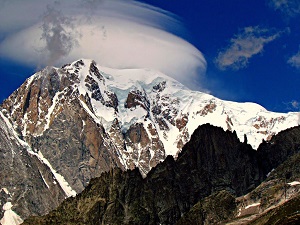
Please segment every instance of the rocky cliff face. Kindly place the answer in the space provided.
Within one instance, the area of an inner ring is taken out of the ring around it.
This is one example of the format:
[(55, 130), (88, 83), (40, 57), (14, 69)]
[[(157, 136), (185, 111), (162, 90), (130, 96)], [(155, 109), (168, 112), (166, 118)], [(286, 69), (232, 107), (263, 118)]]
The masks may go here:
[(299, 144), (300, 142), (299, 127), (294, 128), (286, 130), (286, 132), (280, 132), (279, 135), (272, 137), (272, 139), (267, 142), (265, 141), (262, 143), (258, 149), (258, 153), (260, 160), (260, 167), (264, 169), (264, 173), (267, 173), (274, 169), (284, 162), (285, 160), (291, 156), (295, 155), (300, 150), (300, 146)]
[[(0, 195), (0, 213), (1, 223), (3, 223), (12, 215), (20, 221), (22, 219), (17, 217), (27, 218), (30, 215), (38, 215), (45, 214), (55, 206), (57, 206), (67, 197), (58, 182), (53, 175), (50, 169), (41, 159), (36, 153), (28, 151), (29, 146), (21, 140), (18, 137), (3, 114), (0, 111)], [(12, 207), (4, 207), (10, 205), (12, 205)]]
[[(236, 131), (237, 139), (244, 140), (245, 133), (249, 144), (256, 148), (263, 139), (268, 140), (278, 132), (298, 124), (298, 115), (294, 113), (282, 114), (269, 112), (257, 104), (249, 103), (238, 103), (223, 101), (210, 95), (189, 90), (179, 83), (163, 74), (149, 70), (117, 70), (101, 67), (91, 60), (80, 60), (59, 68), (48, 67), (32, 76), (1, 105), (1, 114), (16, 135), (26, 146), (27, 154), (35, 158), (50, 170), (49, 177), (54, 177), (64, 196), (71, 196), (82, 191), (93, 177), (99, 176), (104, 172), (116, 167), (124, 170), (138, 168), (143, 177), (154, 167), (165, 159), (169, 154), (177, 158), (183, 146), (187, 143), (195, 129), (202, 124), (208, 123), (216, 125), (230, 131)], [(243, 186), (239, 192), (256, 184), (260, 178), (249, 174)], [(234, 158), (224, 162), (217, 172), (221, 174)], [(216, 158), (209, 150), (207, 155), (200, 159), (204, 161)], [(44, 210), (33, 211), (33, 215), (39, 215), (45, 213), (50, 208), (46, 205)], [(228, 184), (221, 178), (213, 182), (220, 182), (220, 188)], [(207, 165), (211, 169), (207, 172), (216, 172), (213, 165)], [(61, 197), (53, 204), (54, 208), (63, 197)], [(244, 154), (243, 150), (236, 150), (236, 154)], [(25, 219), (27, 212), (21, 215)], [(253, 156), (245, 154), (249, 159)], [(22, 186), (24, 192), (27, 186)], [(235, 176), (240, 175), (237, 170)], [(10, 167), (6, 162), (5, 167)]]

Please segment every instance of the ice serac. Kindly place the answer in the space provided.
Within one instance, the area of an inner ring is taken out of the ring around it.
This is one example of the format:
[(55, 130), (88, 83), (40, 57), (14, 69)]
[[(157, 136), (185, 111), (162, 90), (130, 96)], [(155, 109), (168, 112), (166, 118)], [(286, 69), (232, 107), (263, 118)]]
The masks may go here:
[(81, 191), (87, 184), (90, 179), (113, 167), (120, 167), (124, 169), (132, 169), (136, 167), (145, 175), (168, 155), (176, 157), (193, 132), (199, 125), (207, 123), (232, 131), (236, 131), (237, 135), (242, 142), (247, 135), (246, 141), (256, 149), (263, 139), (268, 140), (275, 134), (282, 130), (298, 125), (298, 117), (296, 113), (273, 113), (254, 103), (240, 103), (224, 101), (207, 94), (190, 90), (175, 80), (157, 71), (142, 69), (129, 69), (119, 70), (102, 67), (92, 60), (81, 59), (71, 64), (66, 65), (61, 68), (48, 67), (32, 76), (2, 104), (2, 111), (9, 119), (23, 139), (27, 141), (32, 148), (42, 153), (49, 161), (55, 170), (60, 171), (75, 191)]

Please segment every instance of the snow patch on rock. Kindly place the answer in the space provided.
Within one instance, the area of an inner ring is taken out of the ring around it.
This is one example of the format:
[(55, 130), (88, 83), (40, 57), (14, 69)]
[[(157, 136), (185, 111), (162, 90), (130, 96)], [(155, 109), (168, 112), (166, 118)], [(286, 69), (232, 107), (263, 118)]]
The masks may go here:
[(8, 202), (4, 204), (3, 208), (4, 212), (5, 210), (3, 218), (0, 221), (1, 224), (4, 225), (18, 225), (22, 223), (23, 223), (23, 221), (19, 215), (12, 210), (13, 205), (12, 204), (11, 202)]

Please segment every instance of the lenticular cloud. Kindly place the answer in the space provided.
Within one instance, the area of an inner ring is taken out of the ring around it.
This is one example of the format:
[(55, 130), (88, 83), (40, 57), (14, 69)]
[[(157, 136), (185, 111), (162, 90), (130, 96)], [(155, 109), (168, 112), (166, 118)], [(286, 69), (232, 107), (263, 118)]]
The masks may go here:
[(204, 74), (206, 69), (206, 62), (202, 54), (192, 45), (177, 35), (184, 35), (184, 30), (182, 25), (175, 15), (154, 7), (134, 1), (110, 0), (67, 0), (63, 1), (29, 0), (23, 1), (19, 0), (3, 1), (0, 16), (0, 56), (25, 64), (38, 67), (49, 65), (59, 66), (65, 63), (81, 58), (92, 58), (103, 66), (115, 68), (149, 68), (161, 71), (169, 75), (191, 87), (196, 76)]

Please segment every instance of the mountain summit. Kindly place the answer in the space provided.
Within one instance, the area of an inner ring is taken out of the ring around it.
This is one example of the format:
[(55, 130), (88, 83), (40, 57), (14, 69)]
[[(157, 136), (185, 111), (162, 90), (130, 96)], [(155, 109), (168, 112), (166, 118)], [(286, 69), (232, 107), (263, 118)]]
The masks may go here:
[[(280, 131), (298, 125), (298, 113), (278, 113), (270, 112), (255, 103), (239, 103), (221, 100), (208, 94), (190, 90), (175, 80), (157, 71), (141, 69), (129, 69), (119, 70), (102, 67), (92, 60), (82, 59), (70, 64), (66, 65), (61, 68), (48, 67), (30, 77), (7, 99), (1, 104), (1, 117), (6, 125), (13, 130), (14, 139), (23, 143), (22, 150), (26, 149), (30, 156), (39, 161), (47, 170), (38, 177), (53, 194), (53, 190), (49, 182), (56, 184), (57, 194), (57, 202), (61, 201), (61, 189), (66, 197), (74, 195), (82, 191), (88, 184), (90, 180), (113, 167), (118, 167), (122, 169), (133, 169), (137, 167), (144, 177), (155, 166), (162, 161), (169, 155), (177, 157), (182, 148), (189, 140), (193, 132), (199, 125), (208, 123), (230, 131), (235, 131), (239, 139), (251, 145), (256, 149), (263, 139), (268, 140)], [(6, 183), (0, 182), (0, 188), (4, 189), (13, 196), (14, 190), (7, 190)], [(12, 205), (16, 205), (23, 198), (17, 198), (12, 197)], [(45, 172), (52, 174), (51, 179), (45, 179)], [(24, 187), (20, 184), (12, 183), (11, 187), (19, 185), (20, 190)], [(40, 211), (33, 214), (41, 214), (46, 211)], [(30, 212), (22, 212), (22, 217)], [(60, 188), (58, 192), (57, 184)]]

